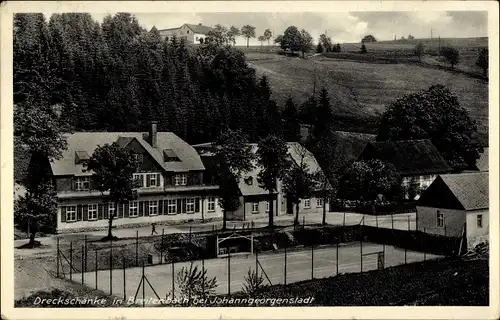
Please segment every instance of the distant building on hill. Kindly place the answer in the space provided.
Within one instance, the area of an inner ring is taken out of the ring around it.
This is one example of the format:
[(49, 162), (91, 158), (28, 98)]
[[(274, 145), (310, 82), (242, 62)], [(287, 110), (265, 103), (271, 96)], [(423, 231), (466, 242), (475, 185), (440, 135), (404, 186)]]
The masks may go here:
[(467, 248), (472, 248), (479, 243), (488, 241), (489, 229), (489, 176), (488, 172), (466, 173), (439, 175), (431, 185), (423, 193), (417, 204), (417, 230), (432, 234), (459, 238), (465, 236), (466, 238)]
[(188, 44), (203, 44), (205, 41), (209, 33), (213, 28), (206, 26), (199, 24), (184, 24), (178, 28), (174, 28), (164, 29), (158, 30), (161, 36), (168, 41), (174, 36), (178, 39), (184, 38)]

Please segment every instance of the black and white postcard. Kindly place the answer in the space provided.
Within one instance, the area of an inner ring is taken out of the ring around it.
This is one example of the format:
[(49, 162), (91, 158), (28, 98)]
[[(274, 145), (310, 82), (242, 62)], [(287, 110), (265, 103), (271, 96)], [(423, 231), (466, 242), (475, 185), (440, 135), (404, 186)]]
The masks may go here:
[(495, 319), (499, 318), (498, 93), (498, 2), (482, 1), (381, 1), (275, 1), (69, 2), (9, 2), (1, 5), (2, 264), (2, 319), (321, 319), (344, 318), (359, 319)]

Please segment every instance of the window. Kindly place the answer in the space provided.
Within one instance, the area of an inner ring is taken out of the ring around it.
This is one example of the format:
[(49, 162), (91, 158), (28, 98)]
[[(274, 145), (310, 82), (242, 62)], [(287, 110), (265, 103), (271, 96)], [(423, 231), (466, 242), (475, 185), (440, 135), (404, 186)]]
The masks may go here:
[(176, 199), (169, 199), (167, 203), (168, 205), (168, 214), (176, 214), (176, 212), (177, 204)]
[(208, 200), (208, 211), (211, 212), (215, 211), (215, 197), (209, 197)]
[(484, 215), (480, 214), (478, 215), (477, 216), (477, 228), (482, 228), (483, 226), (483, 216)]
[(143, 161), (143, 155), (141, 154), (136, 154), (138, 153), (134, 154), (134, 157), (139, 166), (142, 165)]
[(316, 203), (317, 201), (317, 207), (322, 208), (323, 206), (323, 199), (321, 198), (317, 198)]
[(269, 212), (270, 208), (270, 204), (268, 200), (266, 203), (266, 212)]
[(75, 190), (77, 191), (81, 191), (90, 190), (90, 177), (78, 177), (76, 178), (75, 179)]
[(252, 213), (258, 213), (259, 209), (259, 204), (258, 202), (254, 202), (253, 204), (252, 202)]
[(186, 213), (194, 213), (195, 211), (195, 199), (193, 198), (188, 198), (186, 202)]
[(158, 201), (156, 200), (152, 201), (149, 201), (148, 210), (148, 212), (150, 216), (154, 216), (158, 214)]
[(133, 174), (133, 178), (134, 184), (138, 187), (142, 187), (144, 186), (142, 176), (143, 175), (139, 173), (135, 173)]
[(73, 222), (77, 220), (76, 210), (76, 206), (66, 206), (66, 221), (69, 222)]
[(129, 217), (137, 217), (138, 215), (138, 201), (130, 201), (129, 204)]
[(437, 214), (437, 227), (444, 227), (444, 216), (438, 209)]
[(311, 203), (310, 199), (304, 199), (304, 208), (311, 208)]
[(89, 204), (88, 207), (88, 220), (96, 220), (98, 219), (97, 210), (98, 205), (96, 204)]
[(152, 187), (159, 186), (160, 184), (157, 178), (158, 173), (147, 173), (146, 176), (146, 186), (148, 187)]
[(187, 185), (187, 175), (185, 174), (179, 174), (175, 176), (175, 186), (176, 186), (183, 185), (181, 186)]
[(109, 219), (109, 215), (113, 215), (116, 219), (117, 215), (115, 205), (115, 203), (109, 203), (108, 206), (108, 217)]

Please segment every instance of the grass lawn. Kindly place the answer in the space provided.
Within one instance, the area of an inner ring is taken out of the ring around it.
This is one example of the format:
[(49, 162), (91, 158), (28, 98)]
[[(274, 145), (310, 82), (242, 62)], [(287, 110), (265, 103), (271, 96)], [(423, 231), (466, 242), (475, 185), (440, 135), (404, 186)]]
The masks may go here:
[(442, 84), (448, 87), (458, 98), (462, 106), (466, 108), (477, 122), (480, 134), (487, 137), (488, 127), (488, 83), (482, 80), (440, 69), (424, 67), (413, 64), (368, 63), (322, 57), (316, 57), (305, 60), (301, 59), (270, 54), (249, 53), (247, 55), (250, 66), (254, 67), (258, 76), (266, 75), (269, 79), (273, 90), (274, 97), (281, 106), (289, 95), (297, 102), (301, 103), (312, 93), (315, 73), (317, 82), (316, 86), (317, 90), (324, 86), (329, 92), (335, 114), (360, 119), (372, 118), (382, 113), (389, 104), (406, 94), (414, 93), (435, 84)]

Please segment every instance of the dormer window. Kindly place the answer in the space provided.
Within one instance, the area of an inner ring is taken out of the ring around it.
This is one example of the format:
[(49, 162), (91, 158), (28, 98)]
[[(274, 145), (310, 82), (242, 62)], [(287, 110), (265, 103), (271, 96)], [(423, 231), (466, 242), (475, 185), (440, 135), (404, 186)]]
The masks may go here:
[(164, 149), (163, 152), (164, 162), (180, 162), (180, 160), (176, 154), (172, 149)]
[(249, 176), (251, 177), (246, 177), (245, 180), (244, 180), (247, 185), (253, 185), (253, 177)]
[(86, 176), (88, 177), (75, 177), (74, 182), (74, 189), (77, 191), (86, 191), (90, 190), (90, 177)]
[(88, 162), (90, 158), (87, 152), (85, 151), (75, 151), (75, 164), (80, 164), (82, 165)]

